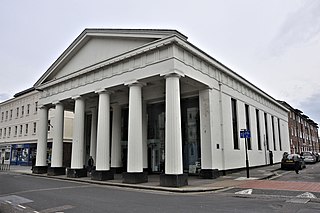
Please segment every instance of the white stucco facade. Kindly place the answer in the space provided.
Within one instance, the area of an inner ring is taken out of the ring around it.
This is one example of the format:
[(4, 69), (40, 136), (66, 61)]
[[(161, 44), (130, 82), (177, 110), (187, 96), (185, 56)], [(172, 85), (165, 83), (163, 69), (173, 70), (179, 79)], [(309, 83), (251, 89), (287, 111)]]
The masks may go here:
[[(27, 165), (31, 165), (31, 158), (36, 152), (36, 147), (39, 136), (38, 131), (41, 125), (40, 124), (39, 101), (40, 93), (32, 88), (29, 89), (16, 94), (14, 98), (8, 100), (0, 103), (0, 145), (1, 157), (6, 157), (5, 163)], [(69, 111), (62, 111), (63, 123), (64, 128), (60, 130), (64, 134), (63, 142), (70, 143), (72, 138), (72, 133), (71, 129), (73, 124), (73, 113)], [(47, 130), (46, 140), (52, 144), (54, 132), (57, 131), (57, 128), (52, 128), (56, 125), (51, 122), (47, 122), (54, 120), (55, 114), (51, 109), (48, 116), (48, 121), (41, 126)], [(51, 160), (51, 147), (48, 148), (49, 159), (47, 159), (47, 146), (44, 147), (46, 160), (43, 164), (47, 165), (47, 160)]]
[[(287, 110), (274, 99), (251, 83), (187, 41), (187, 37), (174, 30), (127, 30), (105, 29), (86, 29), (53, 64), (35, 84), (35, 88), (40, 91), (39, 105), (52, 109), (56, 101), (60, 102), (66, 108), (75, 112), (71, 169), (76, 172), (86, 164), (86, 156), (82, 153), (86, 143), (90, 143), (90, 152), (97, 164), (97, 170), (104, 174), (114, 167), (124, 166), (129, 178), (133, 175), (141, 175), (147, 167), (153, 171), (161, 171), (170, 178), (172, 176), (182, 177), (185, 172), (193, 172), (200, 163), (202, 171), (223, 171), (245, 167), (244, 139), (240, 138), (239, 130), (249, 128), (251, 132), (251, 147), (248, 151), (250, 166), (259, 166), (271, 163), (269, 151), (273, 151), (273, 162), (280, 162), (283, 152), (289, 152), (288, 123)], [(120, 157), (126, 160), (121, 166)], [(124, 151), (120, 153), (120, 144)], [(160, 183), (166, 185), (168, 180)], [(39, 138), (38, 143), (42, 143)]]

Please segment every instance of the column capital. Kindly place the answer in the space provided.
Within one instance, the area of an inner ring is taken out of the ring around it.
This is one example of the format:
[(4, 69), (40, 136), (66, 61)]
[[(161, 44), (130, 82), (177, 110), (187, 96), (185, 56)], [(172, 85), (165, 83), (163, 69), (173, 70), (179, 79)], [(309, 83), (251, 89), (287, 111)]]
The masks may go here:
[(128, 81), (124, 83), (124, 85), (129, 87), (134, 86), (138, 86), (142, 87), (148, 85), (146, 83), (138, 81), (139, 80), (130, 80), (132, 81)]
[(113, 91), (105, 89), (104, 87), (103, 89), (99, 89), (95, 90), (96, 95), (97, 94), (100, 94), (105, 93), (110, 95), (115, 92), (113, 92)]
[(71, 99), (75, 100), (84, 98), (80, 95), (76, 95), (76, 96), (71, 97)]
[(38, 109), (49, 109), (49, 106), (42, 104), (43, 105), (38, 105)]
[(183, 77), (185, 77), (185, 75), (182, 71), (175, 69), (173, 70), (169, 70), (169, 71), (162, 74), (160, 74), (160, 76), (164, 76), (164, 78), (173, 77), (180, 77), (178, 78)]
[(62, 102), (60, 101), (53, 101), (52, 103), (53, 105), (57, 105), (61, 104), (62, 106)]

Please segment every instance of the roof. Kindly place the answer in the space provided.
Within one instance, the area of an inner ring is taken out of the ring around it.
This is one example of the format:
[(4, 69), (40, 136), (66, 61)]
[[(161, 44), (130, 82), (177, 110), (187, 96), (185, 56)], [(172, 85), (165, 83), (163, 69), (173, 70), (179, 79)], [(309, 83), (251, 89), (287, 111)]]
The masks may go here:
[(90, 38), (95, 37), (117, 37), (146, 38), (161, 39), (170, 36), (174, 35), (184, 40), (188, 40), (186, 36), (176, 30), (166, 29), (113, 29), (109, 28), (105, 29), (91, 28), (86, 28), (70, 45), (47, 70), (34, 85), (35, 88), (40, 85), (46, 78), (46, 77), (50, 75), (52, 71), (54, 71), (59, 65), (61, 63), (68, 58), (72, 57), (72, 53), (75, 52), (85, 44)]

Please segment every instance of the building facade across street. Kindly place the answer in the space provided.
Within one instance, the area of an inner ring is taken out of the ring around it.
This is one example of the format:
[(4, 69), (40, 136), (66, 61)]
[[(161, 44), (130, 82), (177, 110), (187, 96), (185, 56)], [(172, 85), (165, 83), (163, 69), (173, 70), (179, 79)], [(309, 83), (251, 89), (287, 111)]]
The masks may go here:
[[(183, 186), (188, 184), (188, 175), (199, 175), (204, 178), (215, 178), (226, 171), (245, 167), (245, 139), (240, 137), (240, 131), (244, 129), (250, 131), (250, 137), (246, 140), (250, 167), (266, 165), (271, 162), (280, 162), (284, 152), (290, 152), (289, 117), (290, 108), (269, 95), (189, 42), (186, 36), (175, 30), (100, 29), (85, 29), (39, 79), (30, 90), (19, 96), (0, 104), (0, 113), (2, 117), (0, 125), (0, 144), (4, 158), (14, 163), (13, 153), (17, 152), (17, 139), (28, 133), (33, 131), (23, 144), (31, 144), (28, 152), (37, 156), (33, 173), (48, 173), (48, 175), (63, 175), (67, 170), (67, 176), (77, 178), (87, 175), (86, 167), (89, 156), (93, 158), (95, 169), (92, 174), (92, 180), (112, 180), (115, 172), (123, 172), (123, 183), (139, 183), (148, 181), (147, 173), (160, 173), (160, 186)], [(22, 105), (26, 114), (27, 110), (36, 110), (36, 117), (29, 122), (22, 120), (14, 123), (16, 115), (21, 116)], [(311, 142), (314, 146), (311, 151), (319, 151), (318, 138), (318, 125), (313, 122), (313, 135)], [(10, 103), (30, 95), (36, 96), (30, 99), (30, 103), (14, 105)], [(13, 122), (9, 128), (8, 122), (11, 118)], [(47, 159), (50, 154), (49, 168)]]

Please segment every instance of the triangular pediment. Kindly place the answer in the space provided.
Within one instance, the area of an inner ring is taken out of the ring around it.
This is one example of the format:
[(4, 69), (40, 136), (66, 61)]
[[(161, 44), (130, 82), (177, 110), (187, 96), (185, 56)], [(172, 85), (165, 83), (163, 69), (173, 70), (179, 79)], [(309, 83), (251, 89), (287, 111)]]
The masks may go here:
[(47, 82), (50, 82), (70, 75), (86, 68), (110, 59), (153, 42), (171, 35), (177, 35), (185, 39), (185, 36), (174, 30), (126, 30), (104, 29), (85, 29), (78, 37), (52, 65), (36, 83), (35, 87), (39, 86)]

